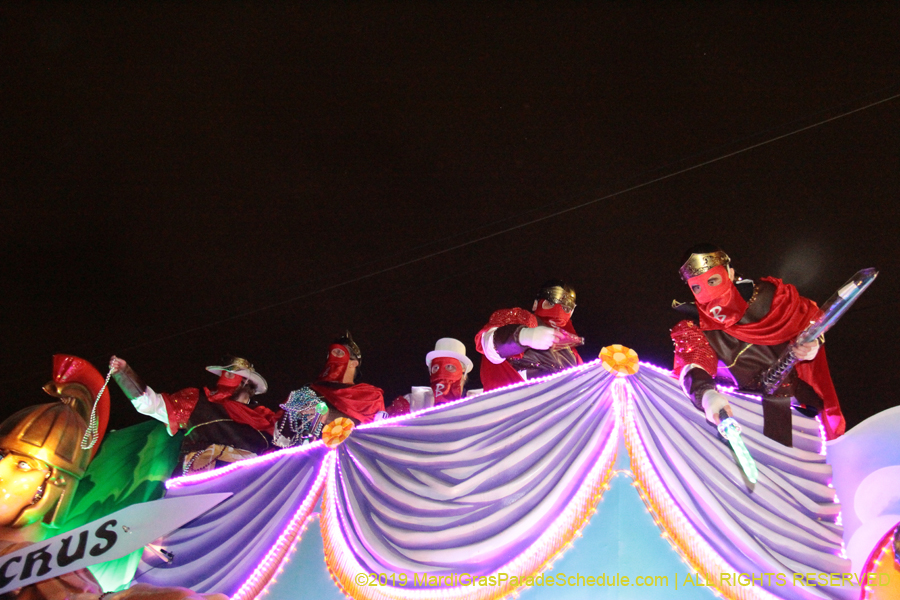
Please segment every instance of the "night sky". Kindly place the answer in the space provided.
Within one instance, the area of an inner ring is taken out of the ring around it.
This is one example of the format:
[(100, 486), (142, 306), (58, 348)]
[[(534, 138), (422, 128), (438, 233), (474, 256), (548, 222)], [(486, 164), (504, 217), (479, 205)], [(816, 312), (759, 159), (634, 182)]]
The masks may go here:
[[(861, 267), (880, 268), (880, 278), (826, 338), (832, 374), (850, 426), (897, 403), (900, 201), (900, 4), (811, 2), (505, 3), (418, 2), (248, 3), (4, 3), (0, 6), (0, 225), (2, 229), (0, 387), (4, 416), (24, 405), (48, 400), (39, 387), (49, 379), (52, 353), (72, 353), (92, 360), (104, 374), (110, 354), (122, 356), (159, 392), (215, 383), (203, 369), (230, 354), (249, 358), (271, 384), (261, 401), (273, 407), (319, 372), (330, 341), (348, 327), (363, 350), (362, 380), (384, 388), (388, 400), (428, 381), (423, 359), (438, 337), (457, 337), (475, 354), (473, 338), (494, 309), (529, 305), (540, 282), (563, 277), (579, 290), (573, 325), (588, 340), (582, 355), (593, 359), (604, 344), (624, 343), (655, 364), (671, 367), (672, 299), (690, 299), (676, 272), (684, 249), (698, 242), (714, 242), (730, 253), (739, 275), (782, 277), (820, 304)], [(117, 428), (141, 420), (116, 387), (111, 425)]]

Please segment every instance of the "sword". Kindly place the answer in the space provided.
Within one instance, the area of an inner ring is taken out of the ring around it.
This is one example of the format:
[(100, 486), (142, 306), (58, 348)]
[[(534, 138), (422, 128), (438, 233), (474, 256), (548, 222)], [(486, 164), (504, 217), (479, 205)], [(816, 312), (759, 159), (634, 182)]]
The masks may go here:
[(717, 427), (718, 431), (729, 443), (737, 458), (739, 464), (745, 475), (750, 482), (756, 484), (758, 477), (758, 469), (756, 464), (749, 452), (741, 437), (741, 427), (734, 418), (729, 416), (724, 408), (719, 412), (720, 422)]
[(875, 268), (862, 269), (843, 286), (822, 306), (822, 315), (804, 329), (792, 343), (785, 350), (779, 358), (762, 376), (762, 386), (766, 395), (773, 395), (783, 382), (798, 360), (793, 351), (795, 347), (812, 341), (818, 338), (830, 329), (845, 313), (874, 280), (879, 273)]
[(77, 528), (0, 557), (0, 594), (96, 564), (120, 558), (156, 540), (206, 512), (232, 495), (230, 492), (162, 499), (134, 504)]

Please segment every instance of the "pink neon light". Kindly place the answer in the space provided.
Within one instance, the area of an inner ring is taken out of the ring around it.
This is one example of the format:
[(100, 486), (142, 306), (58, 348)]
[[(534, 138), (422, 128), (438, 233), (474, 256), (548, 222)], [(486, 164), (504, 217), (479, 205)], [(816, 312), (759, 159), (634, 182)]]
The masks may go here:
[[(626, 425), (626, 436), (633, 438), (631, 458), (640, 464), (640, 471), (645, 474), (646, 481), (641, 481), (635, 472), (635, 480), (644, 486), (656, 496), (667, 500), (667, 506), (673, 514), (674, 532), (679, 538), (688, 540), (685, 546), (691, 545), (700, 549), (704, 566), (708, 566), (715, 570), (717, 575), (722, 572), (732, 572), (736, 570), (702, 538), (658, 477), (652, 463), (648, 457), (644, 441), (635, 416), (635, 402), (629, 389), (615, 390), (620, 393), (624, 390), (624, 395), (617, 397), (617, 401), (624, 403), (622, 408)], [(741, 588), (740, 592), (742, 596), (767, 600), (775, 600), (777, 597), (760, 587), (754, 586), (748, 588)], [(688, 565), (693, 568), (685, 559), (681, 551), (672, 541), (668, 540), (670, 544)], [(649, 504), (649, 500), (641, 492), (642, 500)], [(664, 528), (663, 537), (668, 539), (668, 531)]]
[(239, 461), (227, 466), (210, 471), (169, 479), (166, 483), (166, 489), (173, 489), (214, 479), (234, 471), (276, 461), (284, 457), (306, 453), (325, 445), (320, 440), (310, 444), (286, 449)]
[(270, 590), (271, 586), (277, 583), (277, 578), (283, 573), (285, 568), (288, 564), (296, 552), (299, 543), (306, 532), (310, 523), (319, 516), (318, 513), (310, 513), (301, 525), (299, 533), (290, 544), (290, 546), (284, 555), (283, 559), (279, 564), (276, 571), (263, 588), (254, 598), (260, 598), (266, 595)]
[(438, 406), (434, 406), (408, 414), (372, 422), (356, 427), (359, 429), (366, 429), (380, 426), (384, 424), (395, 424), (408, 420), (417, 416), (430, 413), (448, 407), (457, 405), (469, 400), (482, 397), (486, 394), (494, 394), (503, 391), (539, 384), (572, 373), (588, 369), (601, 362), (599, 358), (592, 361), (571, 367), (565, 370), (538, 378), (528, 380), (482, 392), (471, 396), (467, 396), (453, 401), (444, 403)]
[[(570, 546), (570, 542), (553, 556), (548, 556), (550, 550), (570, 529), (580, 506), (587, 501), (596, 486), (609, 471), (614, 461), (619, 438), (619, 405), (614, 401), (609, 403), (615, 425), (597, 460), (580, 487), (567, 506), (540, 537), (528, 548), (497, 571), (513, 573), (536, 573), (544, 570)], [(334, 565), (329, 562), (329, 568), (351, 576), (366, 571), (358, 562), (341, 534), (341, 528), (336, 477), (338, 464), (335, 460), (333, 465), (329, 470), (322, 516), (325, 523), (322, 534), (327, 536), (331, 546)], [(479, 588), (443, 588), (415, 590), (382, 586), (365, 590), (365, 598), (373, 599), (430, 600), (451, 600), (477, 596), (473, 590), (490, 591)], [(507, 388), (530, 384), (558, 376), (554, 374), (548, 377), (512, 385)], [(580, 537), (580, 531), (588, 523), (586, 518), (571, 537)], [(568, 370), (584, 369), (598, 360)], [(597, 509), (591, 509), (588, 514), (592, 514)]]
[(329, 452), (323, 459), (323, 463), (310, 491), (283, 531), (249, 577), (233, 596), (231, 600), (251, 600), (266, 591), (274, 576), (275, 569), (281, 565), (284, 558), (297, 544), (302, 536), (301, 531), (309, 520), (312, 509), (317, 501), (328, 472), (335, 461), (333, 452)]
[[(893, 545), (893, 533), (895, 529), (892, 527), (883, 539), (884, 543), (880, 547), (877, 545), (866, 561), (860, 576), (865, 577), (866, 582), (863, 588), (862, 598), (867, 599), (873, 597), (877, 590), (873, 589), (873, 585), (868, 579), (868, 574), (873, 573), (878, 568)], [(875, 587), (879, 586), (876, 582)]]
[(674, 377), (673, 372), (669, 369), (664, 368), (658, 366), (651, 363), (641, 361), (639, 366), (649, 368), (669, 377)]
[(817, 414), (815, 418), (818, 424), (820, 433), (821, 444), (820, 455), (826, 456), (827, 442), (827, 437), (825, 429), (821, 419), (821, 414)]

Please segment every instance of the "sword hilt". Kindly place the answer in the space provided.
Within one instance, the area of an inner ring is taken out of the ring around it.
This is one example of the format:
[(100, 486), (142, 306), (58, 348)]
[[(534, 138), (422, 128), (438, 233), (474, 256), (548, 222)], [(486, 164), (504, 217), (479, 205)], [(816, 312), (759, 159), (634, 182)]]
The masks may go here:
[(779, 388), (795, 365), (799, 362), (793, 351), (793, 345), (791, 345), (773, 365), (769, 367), (763, 375), (761, 381), (763, 389), (766, 395), (772, 395)]
[(732, 431), (740, 434), (742, 430), (739, 423), (727, 413), (727, 412), (724, 408), (719, 411), (719, 414), (720, 421), (716, 428), (725, 439), (729, 439), (728, 433), (729, 435)]

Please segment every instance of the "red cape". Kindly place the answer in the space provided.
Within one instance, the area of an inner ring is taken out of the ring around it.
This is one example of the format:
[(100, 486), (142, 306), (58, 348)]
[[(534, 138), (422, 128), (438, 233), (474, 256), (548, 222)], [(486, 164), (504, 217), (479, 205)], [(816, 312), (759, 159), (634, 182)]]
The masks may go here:
[[(775, 345), (790, 342), (822, 313), (814, 302), (800, 296), (794, 285), (784, 284), (779, 278), (767, 277), (761, 279), (776, 286), (770, 311), (763, 319), (755, 323), (745, 324), (736, 324), (722, 331), (744, 342), (760, 345)], [(811, 385), (824, 402), (824, 410), (820, 412), (827, 439), (835, 439), (845, 432), (845, 423), (834, 386), (830, 376), (824, 346), (820, 348), (814, 360), (798, 363), (795, 368), (800, 379)]]
[(377, 413), (384, 410), (383, 390), (366, 383), (361, 383), (342, 388), (334, 388), (322, 385), (312, 384), (309, 387), (326, 399), (329, 404), (339, 411), (361, 423), (367, 423), (372, 421)]
[[(230, 399), (218, 399), (215, 394), (204, 388), (205, 393), (210, 401), (222, 405), (232, 420), (238, 423), (248, 425), (259, 431), (273, 434), (275, 424), (283, 413), (282, 409), (275, 412), (264, 406), (258, 405), (253, 407)], [(187, 388), (171, 394), (165, 393), (161, 394), (166, 405), (169, 418), (169, 430), (173, 435), (180, 428), (187, 423), (199, 399), (199, 388)]]

